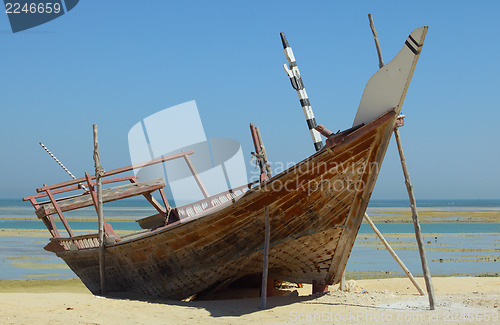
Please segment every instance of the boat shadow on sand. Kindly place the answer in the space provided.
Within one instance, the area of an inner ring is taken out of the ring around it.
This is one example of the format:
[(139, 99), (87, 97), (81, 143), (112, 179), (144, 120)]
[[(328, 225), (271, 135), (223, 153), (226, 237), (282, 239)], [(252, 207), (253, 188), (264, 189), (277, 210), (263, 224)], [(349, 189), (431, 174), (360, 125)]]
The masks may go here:
[[(187, 307), (199, 309), (203, 309), (209, 312), (211, 317), (221, 317), (240, 316), (254, 313), (260, 311), (261, 299), (259, 293), (259, 289), (240, 289), (236, 290), (228, 289), (221, 292), (211, 294), (195, 300), (187, 301), (183, 301), (149, 298), (142, 296), (131, 296), (128, 294), (122, 297), (115, 295), (111, 296), (104, 296), (108, 299), (124, 300), (122, 299), (146, 302), (152, 304), (161, 304), (170, 306)], [(297, 290), (276, 290), (274, 296), (267, 298), (267, 309), (301, 303), (309, 303), (329, 293), (318, 293), (305, 296), (299, 294)]]
[[(182, 301), (137, 297), (132, 297), (128, 295), (125, 297), (106, 297), (109, 299), (115, 299), (120, 300), (125, 299), (146, 302), (152, 304), (194, 308), (208, 311), (211, 317), (225, 317), (249, 315), (261, 311), (260, 306), (261, 302), (258, 289), (239, 289), (237, 290), (229, 289), (218, 293), (207, 295), (201, 299), (186, 301)], [(348, 301), (338, 301), (341, 297), (337, 295), (338, 291), (305, 295), (299, 295), (298, 290), (276, 290), (275, 295), (267, 298), (267, 309), (288, 306), (295, 304), (310, 305), (316, 305), (326, 307), (342, 306), (347, 307), (357, 307), (365, 309), (379, 309), (384, 310), (403, 311), (407, 308), (395, 306), (390, 307), (386, 306), (379, 306), (364, 302)]]

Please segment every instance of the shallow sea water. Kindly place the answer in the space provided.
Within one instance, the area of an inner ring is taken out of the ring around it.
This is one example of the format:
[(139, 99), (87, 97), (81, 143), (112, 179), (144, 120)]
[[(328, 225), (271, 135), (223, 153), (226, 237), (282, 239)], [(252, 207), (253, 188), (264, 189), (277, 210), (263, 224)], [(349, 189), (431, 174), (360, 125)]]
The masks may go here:
[[(500, 262), (500, 223), (453, 222), (421, 223), (430, 270), (433, 275), (452, 275), (459, 274), (478, 275), (486, 273), (498, 273)], [(72, 271), (54, 254), (42, 249), (48, 242), (48, 237), (36, 237), (18, 236), (12, 237), (0, 236), (0, 279), (53, 278), (67, 278), (76, 277)], [(385, 272), (397, 276), (403, 276), (403, 272), (367, 224), (363, 223), (350, 256), (346, 270), (360, 272)], [(414, 235), (413, 223), (375, 223), (399, 256), (414, 275), (418, 276), (422, 274), (421, 263)], [(107, 219), (117, 231), (141, 230), (136, 222), (131, 221), (155, 213), (153, 208), (139, 201), (114, 202), (104, 207)], [(0, 200), (0, 229), (38, 229), (46, 230), (42, 222), (35, 217), (31, 205), (19, 200)], [(475, 211), (483, 209), (500, 208), (500, 200), (466, 200), (452, 201), (419, 201), (422, 207), (436, 207), (448, 211)], [(91, 207), (67, 214), (72, 230), (97, 229), (97, 221), (82, 221), (82, 219), (95, 218), (95, 210)], [(380, 214), (389, 207), (392, 211), (407, 211), (405, 201), (390, 200), (392, 201), (374, 201), (369, 208), (369, 213)], [(59, 223), (58, 228), (63, 230), (63, 225)], [(26, 218), (30, 220), (17, 220)]]

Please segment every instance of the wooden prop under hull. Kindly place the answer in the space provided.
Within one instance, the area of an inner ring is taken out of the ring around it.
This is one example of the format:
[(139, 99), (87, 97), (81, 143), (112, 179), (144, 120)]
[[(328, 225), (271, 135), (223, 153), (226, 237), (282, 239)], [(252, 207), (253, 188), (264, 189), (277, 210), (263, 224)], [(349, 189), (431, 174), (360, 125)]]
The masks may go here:
[[(326, 284), (338, 283), (344, 270), (365, 212), (395, 124), (397, 113), (391, 110), (374, 121), (347, 134), (330, 137), (326, 148), (247, 192), (237, 200), (215, 212), (194, 217), (190, 221), (182, 220), (137, 237), (106, 246), (106, 294), (112, 296), (127, 293), (153, 297), (182, 299), (197, 294), (208, 292), (225, 286), (246, 275), (262, 272), (265, 219), (264, 214), (265, 206), (269, 206), (271, 233), (269, 257), (269, 277), (294, 282)], [(92, 293), (98, 294), (100, 286), (97, 248), (64, 251), (58, 243), (63, 239), (54, 237), (46, 249), (56, 252), (80, 278)]]

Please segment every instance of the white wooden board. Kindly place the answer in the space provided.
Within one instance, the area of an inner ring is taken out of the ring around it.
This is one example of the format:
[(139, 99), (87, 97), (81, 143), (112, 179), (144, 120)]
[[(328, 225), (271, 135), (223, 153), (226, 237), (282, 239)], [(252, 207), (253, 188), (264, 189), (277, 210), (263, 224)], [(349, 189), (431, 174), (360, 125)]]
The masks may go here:
[(372, 121), (391, 109), (396, 108), (397, 113), (400, 112), (409, 84), (423, 44), (428, 27), (424, 26), (413, 31), (406, 40), (405, 44), (398, 54), (387, 64), (377, 71), (368, 81), (362, 96), (361, 100), (353, 125), (356, 126), (362, 123), (366, 124)]

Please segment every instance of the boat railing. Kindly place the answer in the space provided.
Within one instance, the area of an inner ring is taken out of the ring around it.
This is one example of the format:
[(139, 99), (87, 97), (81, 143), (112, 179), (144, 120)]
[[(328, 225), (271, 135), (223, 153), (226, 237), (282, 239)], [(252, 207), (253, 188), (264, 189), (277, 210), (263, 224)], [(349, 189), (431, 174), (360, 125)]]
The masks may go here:
[(51, 246), (55, 244), (55, 247), (51, 248), (50, 250), (55, 252), (60, 251), (69, 251), (86, 249), (97, 248), (99, 247), (99, 239), (98, 234), (88, 234), (84, 235), (70, 237), (63, 237), (51, 238), (51, 242), (47, 245)]
[[(110, 187), (102, 189), (102, 199), (103, 203), (109, 202), (140, 195), (144, 196), (157, 211), (156, 215), (137, 220), (142, 228), (150, 230), (166, 226), (180, 220), (194, 217), (204, 213), (211, 209), (220, 207), (235, 201), (238, 197), (242, 195), (258, 181), (231, 189), (227, 191), (211, 196), (207, 192), (190, 158), (194, 151), (191, 150), (158, 158), (150, 161), (132, 165), (104, 172), (101, 183), (104, 185), (122, 182), (129, 182), (129, 184)], [(97, 210), (96, 176), (85, 173), (84, 177), (41, 187), (35, 190), (39, 193), (22, 199), (31, 203), (38, 218), (42, 220), (52, 236), (51, 243), (59, 243), (57, 249), (69, 250), (94, 248), (98, 246), (98, 240), (97, 233), (85, 235), (75, 235), (66, 218), (64, 212), (92, 206)], [(175, 208), (170, 207), (164, 191), (165, 183), (163, 179), (150, 180), (139, 182), (137, 176), (133, 175), (109, 178), (111, 176), (179, 158), (184, 159), (204, 198), (199, 201)], [(143, 232), (126, 235), (120, 237), (115, 234), (110, 224), (105, 222), (105, 238), (107, 242), (116, 242), (132, 235), (136, 235)], [(69, 237), (62, 237), (53, 216), (58, 216)], [(78, 190), (83, 190), (84, 192), (56, 198), (55, 196)], [(151, 194), (158, 191), (163, 204), (159, 203)], [(37, 200), (49, 198), (43, 202)]]
[(259, 182), (258, 180), (248, 184), (237, 187), (234, 188), (209, 197), (177, 208), (177, 212), (180, 219), (189, 218), (200, 214), (208, 210), (213, 207), (218, 207), (222, 205), (230, 202), (234, 203), (237, 198), (247, 192), (251, 187)]
[[(53, 237), (61, 237), (58, 229), (54, 220), (54, 215), (58, 216), (70, 238), (76, 238), (66, 219), (64, 212), (94, 205), (97, 212), (97, 196), (95, 188), (96, 182), (95, 183), (96, 176), (86, 173), (84, 177), (78, 178), (72, 180), (49, 185), (45, 185), (36, 189), (37, 194), (29, 196), (23, 198), (23, 201), (29, 201), (35, 209), (38, 218), (42, 220)], [(154, 180), (142, 182), (138, 182), (137, 177), (133, 175), (120, 177), (107, 178), (118, 174), (180, 158), (184, 158), (188, 163), (192, 163), (189, 158), (195, 151), (189, 150), (148, 161), (104, 172), (102, 182), (103, 185), (127, 181), (131, 184), (102, 189), (103, 203), (117, 200), (139, 195), (143, 195), (153, 206), (162, 215), (167, 218), (172, 209), (169, 205), (163, 189), (165, 185), (163, 179)], [(84, 189), (84, 193), (74, 194), (70, 196), (56, 198), (55, 195), (76, 191)], [(116, 237), (111, 227), (106, 223), (106, 236), (110, 238)], [(150, 194), (158, 190), (164, 205), (161, 204)], [(78, 247), (87, 245), (82, 241), (80, 246), (77, 240), (73, 243)], [(40, 202), (36, 200), (47, 197), (48, 200)], [(193, 166), (190, 166), (191, 171), (196, 173)], [(198, 175), (192, 175), (197, 179)]]

